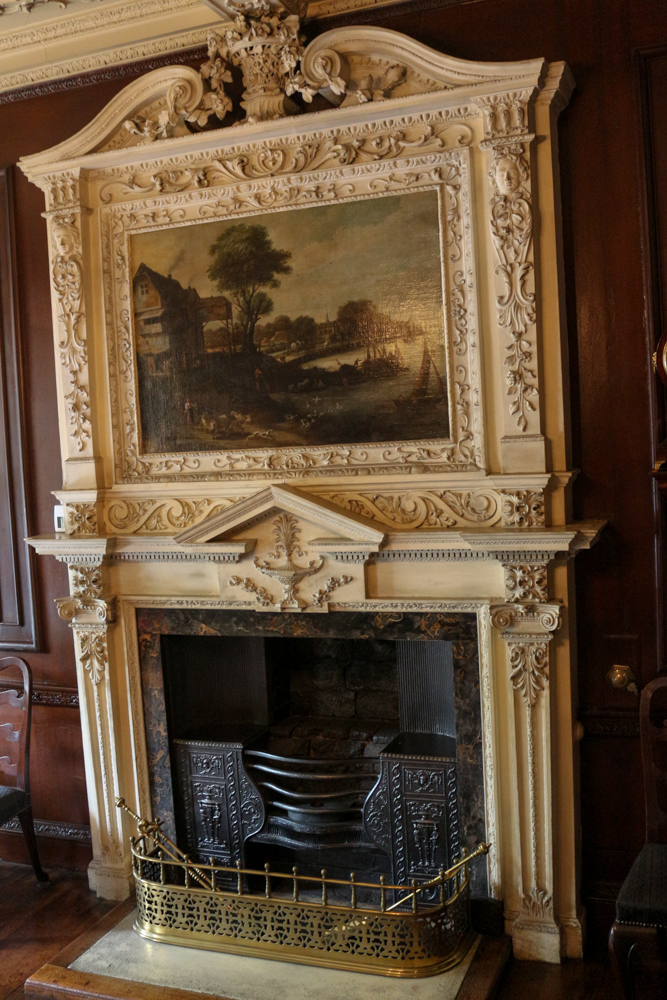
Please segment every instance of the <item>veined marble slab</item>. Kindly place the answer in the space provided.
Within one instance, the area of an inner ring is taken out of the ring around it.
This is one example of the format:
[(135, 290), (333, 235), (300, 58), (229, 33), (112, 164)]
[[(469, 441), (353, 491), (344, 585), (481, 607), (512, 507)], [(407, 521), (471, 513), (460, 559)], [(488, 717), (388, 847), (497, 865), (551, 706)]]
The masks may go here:
[(477, 938), (458, 967), (436, 976), (422, 979), (402, 979), (341, 971), (220, 953), (148, 941), (133, 931), (134, 911), (69, 966), (74, 970), (173, 988), (177, 988), (240, 1000), (402, 1000), (455, 1000), (480, 940)]

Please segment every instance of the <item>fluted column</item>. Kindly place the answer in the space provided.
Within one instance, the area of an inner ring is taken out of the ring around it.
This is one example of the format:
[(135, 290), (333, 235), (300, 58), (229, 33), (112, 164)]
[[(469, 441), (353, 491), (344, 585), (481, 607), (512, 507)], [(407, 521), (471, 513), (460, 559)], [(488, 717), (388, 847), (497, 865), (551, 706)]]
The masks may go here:
[(549, 676), (551, 643), (560, 623), (561, 605), (548, 602), (547, 554), (529, 553), (504, 563), (506, 603), (491, 607), (491, 622), (505, 642), (506, 660), (514, 706), (518, 817), (518, 825), (521, 844), (517, 874), (520, 896), (520, 912), (508, 914), (516, 957), (537, 958), (553, 962), (560, 961), (560, 930), (554, 915), (554, 898), (551, 737)]

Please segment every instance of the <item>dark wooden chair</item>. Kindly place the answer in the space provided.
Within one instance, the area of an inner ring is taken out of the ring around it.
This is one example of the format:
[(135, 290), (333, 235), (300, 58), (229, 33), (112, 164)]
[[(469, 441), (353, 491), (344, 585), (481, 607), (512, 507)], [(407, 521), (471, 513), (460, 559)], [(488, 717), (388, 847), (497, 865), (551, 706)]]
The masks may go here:
[(616, 903), (616, 919), (610, 932), (609, 947), (611, 958), (621, 981), (627, 1000), (635, 1000), (635, 973), (641, 960), (651, 964), (664, 964), (665, 997), (667, 994), (667, 675), (648, 683), (642, 692), (640, 704), (640, 729), (644, 776), (647, 825), (647, 841), (624, 882)]
[(10, 656), (0, 659), (0, 672), (11, 667), (18, 668), (22, 673), (23, 689), (21, 693), (12, 687), (0, 691), (0, 823), (4, 823), (15, 816), (19, 819), (28, 850), (32, 866), (39, 884), (49, 883), (49, 875), (41, 868), (35, 836), (29, 784), (29, 770), (32, 680), (30, 669), (22, 659)]

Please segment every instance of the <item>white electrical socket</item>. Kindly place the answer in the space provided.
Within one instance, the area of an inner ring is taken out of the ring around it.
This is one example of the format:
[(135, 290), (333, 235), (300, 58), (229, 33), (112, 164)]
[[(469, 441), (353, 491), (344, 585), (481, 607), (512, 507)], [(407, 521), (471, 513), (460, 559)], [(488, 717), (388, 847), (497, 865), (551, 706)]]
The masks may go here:
[(66, 529), (65, 524), (65, 513), (63, 505), (54, 505), (54, 527), (56, 532), (65, 532)]

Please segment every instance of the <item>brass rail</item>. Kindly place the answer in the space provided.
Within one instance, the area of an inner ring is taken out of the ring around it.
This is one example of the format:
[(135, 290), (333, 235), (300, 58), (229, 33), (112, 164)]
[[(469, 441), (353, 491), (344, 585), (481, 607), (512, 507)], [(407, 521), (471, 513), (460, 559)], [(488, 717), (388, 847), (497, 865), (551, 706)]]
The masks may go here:
[[(485, 843), (433, 879), (418, 885), (414, 878), (411, 886), (389, 884), (382, 875), (379, 883), (357, 881), (354, 871), (348, 880), (328, 877), (324, 869), (320, 877), (299, 874), (297, 866), (289, 873), (272, 871), (267, 862), (263, 870), (218, 865), (211, 857), (210, 864), (194, 863), (163, 832), (159, 818), (149, 822), (135, 815), (122, 799), (116, 801), (137, 823), (139, 837), (130, 838), (137, 897), (136, 932), (150, 940), (276, 960), (391, 976), (414, 978), (437, 974), (457, 964), (466, 952), (474, 936), (470, 922), (468, 864), (490, 850)], [(437, 897), (420, 905), (423, 893), (429, 891)], [(395, 893), (400, 897), (387, 906), (387, 893)]]
[[(132, 852), (139, 865), (139, 877), (143, 878), (143, 864), (160, 864), (161, 880), (164, 885), (164, 864), (183, 869), (186, 887), (190, 887), (191, 878), (207, 891), (229, 892), (228, 887), (222, 888), (218, 885), (218, 874), (235, 876), (238, 896), (244, 895), (243, 876), (255, 876), (264, 880), (264, 898), (272, 899), (276, 880), (290, 881), (293, 901), (299, 901), (300, 886), (307, 884), (321, 889), (321, 902), (309, 901), (313, 905), (329, 906), (329, 888), (346, 887), (350, 892), (350, 908), (372, 911), (376, 908), (356, 905), (358, 889), (373, 889), (380, 897), (380, 907), (377, 912), (390, 913), (409, 903), (413, 913), (419, 912), (418, 896), (429, 889), (440, 887), (440, 905), (445, 904), (444, 891), (446, 883), (451, 881), (461, 872), (466, 876), (468, 864), (479, 856), (489, 854), (490, 844), (481, 843), (470, 856), (463, 850), (461, 859), (429, 881), (422, 884), (413, 879), (411, 886), (389, 884), (382, 875), (379, 883), (358, 881), (355, 872), (351, 872), (349, 880), (327, 877), (326, 869), (322, 869), (320, 877), (299, 874), (296, 866), (288, 873), (271, 870), (268, 861), (262, 870), (241, 867), (240, 861), (235, 867), (219, 865), (211, 858), (209, 864), (194, 863), (164, 834), (160, 818), (150, 821), (138, 817), (127, 805), (124, 799), (118, 798), (115, 803), (135, 820), (140, 836), (138, 840), (132, 839)], [(386, 892), (398, 892), (406, 894), (391, 905), (386, 905)], [(147, 838), (153, 841), (159, 853), (157, 857), (147, 842)], [(456, 891), (461, 888), (461, 878), (456, 877)]]

